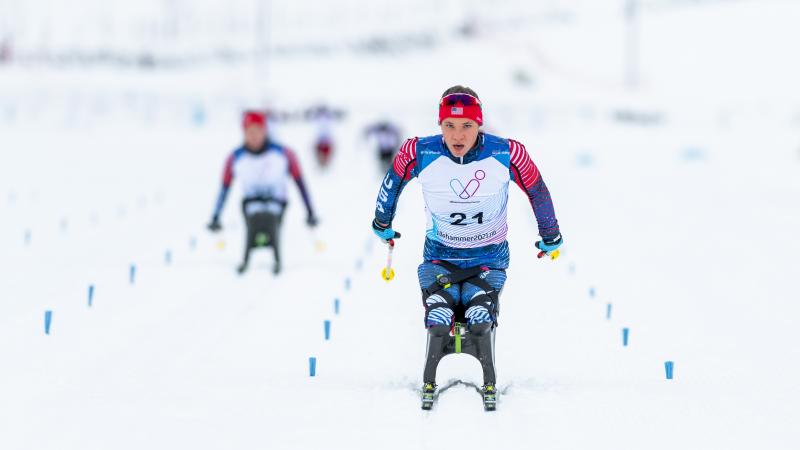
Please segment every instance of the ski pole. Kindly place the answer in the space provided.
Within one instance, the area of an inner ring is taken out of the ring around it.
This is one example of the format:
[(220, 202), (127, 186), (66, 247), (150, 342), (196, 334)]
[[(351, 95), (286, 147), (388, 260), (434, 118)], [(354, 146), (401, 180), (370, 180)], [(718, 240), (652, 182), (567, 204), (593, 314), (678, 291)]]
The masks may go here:
[[(382, 277), (386, 282), (390, 281), (394, 278), (395, 274), (394, 269), (391, 267), (392, 263), (392, 257), (393, 251), (395, 244), (394, 239), (389, 239), (387, 242), (389, 247), (388, 250), (387, 262), (386, 265), (382, 271)], [(396, 232), (394, 238), (399, 238), (401, 237), (400, 233)]]

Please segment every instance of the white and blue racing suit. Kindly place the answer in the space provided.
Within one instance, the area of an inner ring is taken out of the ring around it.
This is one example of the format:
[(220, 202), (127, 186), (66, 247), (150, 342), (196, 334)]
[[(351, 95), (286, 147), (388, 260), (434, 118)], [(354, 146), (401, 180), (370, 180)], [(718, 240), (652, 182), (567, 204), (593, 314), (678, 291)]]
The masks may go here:
[[(521, 143), (480, 132), (476, 145), (462, 157), (454, 157), (447, 148), (441, 135), (409, 139), (402, 145), (382, 183), (376, 204), (375, 216), (377, 222), (390, 226), (394, 217), (399, 197), (405, 185), (414, 177), (421, 183), (427, 217), (426, 237), (423, 255), (424, 260), (418, 271), (420, 286), (423, 290), (436, 281), (436, 275), (449, 272), (437, 261), (447, 261), (461, 268), (484, 266), (490, 269), (485, 279), (498, 293), (506, 280), (505, 270), (509, 263), (509, 250), (507, 240), (507, 207), (509, 182), (514, 181), (528, 196), (537, 220), (540, 235), (545, 239), (559, 236), (559, 228), (550, 195), (538, 169)], [(468, 304), (472, 298), (485, 293), (478, 287), (468, 283), (450, 286), (446, 291), (458, 302)], [(443, 308), (431, 308), (426, 318), (426, 325), (451, 324), (453, 311)], [(478, 308), (471, 313), (467, 310), (467, 318), (471, 324), (492, 320), (485, 308)]]

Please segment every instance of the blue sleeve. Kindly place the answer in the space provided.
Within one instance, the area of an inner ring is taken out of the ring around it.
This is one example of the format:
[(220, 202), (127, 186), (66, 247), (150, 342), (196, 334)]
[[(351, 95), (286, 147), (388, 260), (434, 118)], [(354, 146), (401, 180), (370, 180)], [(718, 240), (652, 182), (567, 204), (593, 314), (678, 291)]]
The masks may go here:
[(228, 186), (222, 185), (220, 189), (214, 209), (213, 214), (213, 218), (218, 219), (224, 207), (225, 202), (229, 191), (230, 190)]
[(213, 213), (213, 218), (218, 219), (224, 207), (224, 205), (234, 177), (233, 165), (238, 155), (238, 150), (230, 154), (228, 158), (226, 159), (223, 171), (222, 183), (215, 205)]
[(550, 193), (543, 179), (541, 177), (528, 189), (526, 189), (526, 193), (532, 206), (536, 218), (540, 236), (545, 239), (550, 238), (555, 238), (560, 232), (553, 205)]
[(301, 195), (302, 199), (307, 210), (307, 216), (315, 216), (314, 210), (313, 210), (309, 195), (302, 177), (298, 176), (295, 180), (295, 182)]
[(383, 180), (378, 195), (376, 203), (375, 218), (379, 223), (386, 225), (391, 225), (395, 214), (399, 197), (403, 189), (410, 179), (417, 176), (417, 171), (416, 148), (417, 138), (412, 139), (408, 139), (401, 147), (395, 157), (392, 168), (390, 168)]
[(545, 238), (555, 238), (560, 233), (550, 193), (536, 165), (531, 158), (524, 145), (517, 141), (509, 138), (510, 158), (510, 177), (527, 195), (537, 221), (540, 237)]
[(296, 184), (300, 193), (305, 206), (306, 207), (308, 216), (315, 216), (311, 203), (309, 194), (302, 175), (299, 161), (293, 151), (292, 151), (287, 148), (283, 148), (284, 155), (286, 156), (289, 163), (289, 172)]
[(399, 176), (391, 169), (387, 173), (381, 185), (376, 203), (375, 217), (378, 222), (387, 226), (391, 225), (395, 215), (398, 201), (401, 193), (403, 189), (410, 179), (404, 179)]

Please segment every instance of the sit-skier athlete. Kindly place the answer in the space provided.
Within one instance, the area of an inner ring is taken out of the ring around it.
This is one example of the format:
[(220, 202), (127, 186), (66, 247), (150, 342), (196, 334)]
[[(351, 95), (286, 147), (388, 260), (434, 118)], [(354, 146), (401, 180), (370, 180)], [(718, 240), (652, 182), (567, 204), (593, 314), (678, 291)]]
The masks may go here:
[[(496, 406), (496, 374), (494, 364), (494, 331), (497, 325), (498, 303), (509, 263), (509, 248), (506, 240), (508, 187), (510, 181), (516, 183), (528, 197), (536, 218), (541, 239), (535, 243), (541, 257), (557, 258), (562, 240), (550, 195), (538, 169), (521, 143), (481, 132), (479, 128), (483, 123), (481, 102), (474, 90), (461, 86), (454, 86), (443, 93), (439, 103), (439, 124), (443, 134), (407, 140), (401, 147), (380, 188), (372, 228), (377, 236), (392, 246), (399, 235), (392, 226), (400, 193), (411, 178), (417, 178), (421, 184), (428, 219), (423, 259), (418, 274), (425, 312), (424, 322), (429, 334), (422, 393), (423, 409), (431, 409), (436, 395), (436, 368), (443, 355), (461, 352), (472, 354), (481, 362), (484, 377), (482, 391), (486, 410), (494, 410)], [(466, 322), (466, 329), (461, 328), (461, 322)]]
[(297, 158), (289, 149), (268, 139), (266, 125), (266, 114), (260, 111), (246, 111), (243, 116), (242, 123), (245, 143), (232, 152), (226, 160), (224, 167), (222, 184), (208, 228), (214, 232), (221, 231), (220, 216), (234, 178), (238, 179), (243, 193), (242, 209), (246, 224), (246, 239), (243, 260), (236, 270), (241, 274), (247, 270), (251, 250), (256, 247), (271, 246), (274, 251), (274, 260), (273, 273), (278, 274), (281, 270), (280, 241), (280, 232), (283, 215), (287, 202), (287, 182), (289, 177), (293, 178), (299, 190), (307, 210), (307, 225), (314, 228), (318, 221), (313, 211)]

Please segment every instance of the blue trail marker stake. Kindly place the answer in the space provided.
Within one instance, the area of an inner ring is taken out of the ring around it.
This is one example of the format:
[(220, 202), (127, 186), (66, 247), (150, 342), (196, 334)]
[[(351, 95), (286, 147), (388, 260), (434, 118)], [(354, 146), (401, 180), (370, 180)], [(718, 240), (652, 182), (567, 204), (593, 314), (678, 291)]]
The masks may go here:
[(95, 287), (93, 284), (90, 284), (88, 288), (88, 306), (91, 307), (93, 306), (93, 299)]
[(349, 291), (351, 287), (351, 281), (349, 277), (348, 276), (345, 280), (345, 289)]
[(28, 229), (25, 231), (24, 240), (25, 244), (28, 245), (30, 244), (31, 240), (31, 236), (32, 234), (30, 229)]
[(50, 334), (50, 330), (52, 319), (52, 311), (50, 310), (46, 310), (45, 313), (45, 332), (48, 336)]
[(329, 340), (330, 338), (330, 332), (331, 324), (330, 320), (325, 320), (324, 323), (324, 330), (325, 340)]
[(623, 346), (627, 346), (628, 345), (629, 335), (629, 328), (623, 328)]
[(610, 303), (607, 304), (606, 313), (606, 319), (609, 320), (611, 319), (612, 308), (612, 304)]
[(129, 273), (129, 278), (130, 284), (134, 284), (135, 282), (136, 270), (136, 266), (135, 264), (131, 264), (130, 266)]
[(336, 315), (338, 315), (340, 310), (340, 301), (337, 297), (335, 300), (334, 298), (334, 311)]
[(313, 378), (316, 374), (316, 357), (309, 357), (309, 375)]
[(672, 361), (667, 361), (663, 364), (665, 364), (666, 378), (668, 380), (672, 380), (673, 378), (674, 366), (674, 362)]
[(170, 250), (166, 250), (165, 253), (165, 263), (166, 265), (170, 265), (172, 260), (172, 255)]
[(194, 125), (198, 127), (202, 127), (206, 120), (206, 116), (205, 111), (202, 105), (194, 105), (192, 113), (192, 121)]
[(595, 288), (594, 287), (590, 287), (589, 290), (589, 294), (590, 298), (594, 298), (596, 294)]
[(356, 263), (356, 269), (360, 271), (362, 269), (363, 263), (361, 259), (358, 259)]

